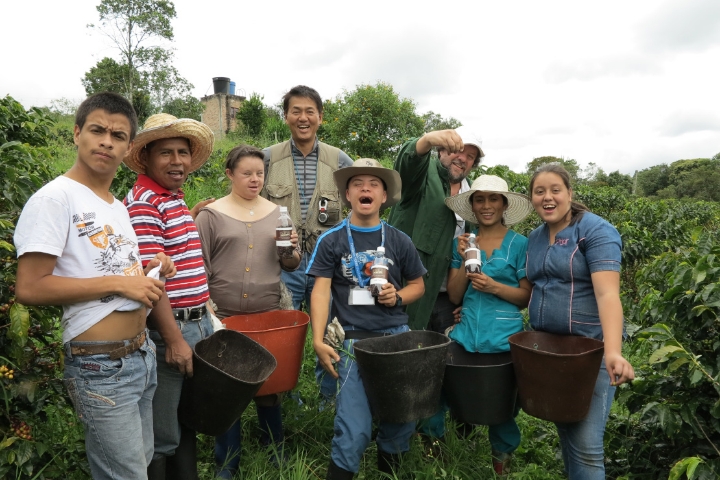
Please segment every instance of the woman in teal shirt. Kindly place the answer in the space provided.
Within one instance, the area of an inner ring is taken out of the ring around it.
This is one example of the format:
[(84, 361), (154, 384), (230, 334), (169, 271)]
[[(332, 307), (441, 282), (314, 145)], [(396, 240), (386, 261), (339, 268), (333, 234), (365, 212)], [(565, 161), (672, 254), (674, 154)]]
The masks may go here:
[[(460, 320), (449, 333), (449, 337), (470, 352), (493, 353), (509, 351), (508, 336), (523, 330), (523, 320), (521, 310), (527, 307), (532, 286), (526, 277), (527, 238), (507, 228), (521, 221), (532, 211), (532, 205), (526, 196), (508, 191), (507, 183), (499, 177), (492, 175), (482, 175), (474, 181), (469, 191), (446, 199), (447, 206), (467, 221), (479, 225), (475, 233), (481, 261), (480, 273), (465, 273), (465, 258), (469, 234), (460, 235), (454, 242), (454, 251), (448, 278), (448, 294), (451, 302), (462, 305)], [(508, 473), (511, 455), (520, 443), (520, 430), (512, 417), (506, 423), (489, 426), (489, 436), (492, 447), (493, 465), (495, 472), (500, 475)]]

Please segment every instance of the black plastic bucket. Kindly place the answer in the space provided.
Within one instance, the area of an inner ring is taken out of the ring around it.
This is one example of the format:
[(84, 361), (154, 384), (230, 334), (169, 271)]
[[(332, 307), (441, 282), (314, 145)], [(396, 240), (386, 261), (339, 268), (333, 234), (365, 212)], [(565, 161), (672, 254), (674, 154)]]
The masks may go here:
[(231, 330), (223, 329), (200, 341), (195, 345), (193, 355), (193, 377), (184, 380), (178, 414), (181, 422), (196, 431), (208, 435), (216, 436), (226, 432), (241, 415), (262, 385), (275, 369), (277, 364), (272, 354), (258, 343), (241, 333)]
[(581, 336), (559, 335), (543, 332), (529, 331), (515, 334), (509, 337), (513, 362), (517, 380), (521, 407), (528, 414), (544, 420), (560, 423), (573, 423), (584, 419), (588, 413), (604, 352), (604, 345), (602, 341)]
[(468, 352), (456, 342), (451, 342), (448, 349), (443, 386), (445, 397), (453, 417), (461, 422), (478, 425), (495, 425), (503, 423), (511, 419), (513, 415), (517, 396), (517, 388), (511, 354), (509, 351), (489, 354)]
[(230, 90), (230, 78), (226, 77), (213, 77), (213, 81), (214, 93), (216, 94), (220, 93), (229, 94)]
[(373, 415), (379, 421), (391, 423), (406, 423), (431, 416), (438, 412), (448, 345), (450, 341), (447, 336), (432, 331), (410, 331), (395, 335), (360, 340), (354, 343), (354, 351), (359, 370)]

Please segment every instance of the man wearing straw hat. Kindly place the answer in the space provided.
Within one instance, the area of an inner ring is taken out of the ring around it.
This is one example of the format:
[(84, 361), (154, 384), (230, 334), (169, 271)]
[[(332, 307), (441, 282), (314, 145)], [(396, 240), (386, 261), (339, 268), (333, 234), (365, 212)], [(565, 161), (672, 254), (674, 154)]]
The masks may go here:
[[(372, 159), (359, 159), (351, 166), (334, 172), (338, 191), (344, 191), (343, 204), (352, 208), (346, 219), (319, 237), (306, 273), (315, 277), (311, 306), (313, 345), (321, 365), (334, 378), (340, 378), (340, 389), (337, 395), (333, 438), (327, 480), (350, 480), (359, 469), (362, 456), (371, 439), (372, 418), (368, 401), (353, 355), (353, 340), (408, 332), (407, 317), (402, 307), (419, 299), (424, 291), (423, 276), (426, 272), (410, 239), (403, 233), (380, 220), (380, 210), (396, 203), (400, 197), (401, 184), (399, 174)], [(400, 454), (409, 450), (409, 441), (415, 429), (415, 423), (393, 424), (381, 422), (377, 428), (378, 470), (390, 474), (399, 464)], [(369, 270), (380, 247), (384, 247), (388, 263), (388, 279), (376, 299), (367, 287), (370, 279)], [(324, 343), (331, 293), (333, 298), (332, 315), (337, 318), (344, 331), (344, 338)], [(333, 347), (340, 349), (339, 355)]]
[(213, 146), (213, 133), (205, 124), (191, 119), (178, 119), (170, 114), (161, 113), (149, 117), (124, 162), (132, 170), (138, 173), (138, 179), (124, 200), (139, 241), (141, 259), (144, 264), (158, 252), (163, 252), (173, 259), (177, 268), (177, 275), (166, 282), (167, 295), (158, 305), (149, 318), (150, 336), (157, 345), (158, 385), (153, 401), (154, 455), (148, 470), (149, 480), (167, 478), (180, 479), (197, 479), (195, 452), (195, 433), (178, 423), (177, 412), (184, 376), (192, 376), (192, 347), (199, 341), (212, 333), (210, 313), (206, 307), (209, 295), (199, 236), (193, 218), (184, 201), (182, 186), (190, 173), (201, 167), (210, 156)]
[[(425, 278), (425, 294), (420, 300), (406, 310), (409, 316), (409, 324), (412, 329), (430, 329), (441, 333), (454, 322), (453, 311), (456, 307), (449, 300), (447, 294), (447, 275), (451, 257), (453, 239), (465, 231), (465, 223), (463, 218), (453, 213), (444, 203), (445, 198), (467, 191), (469, 187), (465, 179), (471, 170), (479, 164), (484, 156), (481, 139), (467, 127), (463, 126), (456, 129), (431, 131), (418, 138), (409, 140), (401, 147), (393, 167), (402, 177), (402, 193), (400, 201), (392, 209), (388, 222), (411, 237), (428, 272)], [(438, 159), (431, 155), (432, 148), (437, 148)]]

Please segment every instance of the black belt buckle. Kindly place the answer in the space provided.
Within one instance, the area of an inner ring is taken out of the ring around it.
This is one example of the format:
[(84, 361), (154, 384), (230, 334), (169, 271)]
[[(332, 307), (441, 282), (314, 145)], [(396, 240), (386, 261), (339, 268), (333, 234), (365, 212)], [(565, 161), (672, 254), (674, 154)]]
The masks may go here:
[(201, 320), (206, 311), (205, 305), (200, 307), (188, 308), (177, 309), (173, 309), (173, 314), (175, 319), (180, 321), (184, 321)]

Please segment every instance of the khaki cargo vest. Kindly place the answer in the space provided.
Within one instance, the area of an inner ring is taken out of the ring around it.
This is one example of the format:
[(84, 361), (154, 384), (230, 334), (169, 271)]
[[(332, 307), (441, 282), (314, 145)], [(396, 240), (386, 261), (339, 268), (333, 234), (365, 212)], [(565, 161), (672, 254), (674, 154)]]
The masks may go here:
[[(286, 207), (298, 233), (300, 248), (306, 252), (312, 252), (319, 235), (342, 220), (342, 207), (333, 174), (338, 168), (340, 150), (319, 141), (316, 184), (309, 204), (305, 223), (302, 222), (298, 183), (296, 178), (290, 141), (286, 141), (270, 147), (270, 159), (266, 181), (261, 195), (276, 204)], [(318, 222), (319, 204), (322, 199), (327, 201), (327, 221), (323, 223)]]

